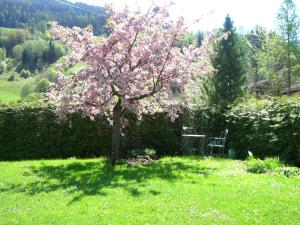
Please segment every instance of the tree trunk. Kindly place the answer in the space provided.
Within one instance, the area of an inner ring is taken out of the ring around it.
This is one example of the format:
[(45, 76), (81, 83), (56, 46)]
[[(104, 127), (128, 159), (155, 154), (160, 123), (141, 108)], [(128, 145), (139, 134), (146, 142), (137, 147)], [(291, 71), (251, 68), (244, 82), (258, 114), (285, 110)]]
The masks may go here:
[(291, 59), (290, 52), (287, 54), (289, 54), (288, 57), (288, 95), (291, 95), (291, 82), (292, 84), (291, 79)]
[(259, 96), (257, 85), (258, 81), (258, 67), (259, 66), (255, 65), (254, 80), (254, 89), (255, 97), (258, 98)]
[(121, 130), (121, 112), (122, 110), (120, 101), (118, 101), (113, 110), (113, 122), (112, 135), (112, 139), (111, 158), (111, 164), (114, 165), (115, 165), (117, 160), (119, 160), (119, 150), (120, 146)]
[(290, 35), (288, 32), (288, 39), (287, 46), (288, 44), (287, 48), (288, 52), (287, 51), (288, 57), (288, 90), (287, 94), (290, 95), (291, 93), (291, 46), (290, 39)]

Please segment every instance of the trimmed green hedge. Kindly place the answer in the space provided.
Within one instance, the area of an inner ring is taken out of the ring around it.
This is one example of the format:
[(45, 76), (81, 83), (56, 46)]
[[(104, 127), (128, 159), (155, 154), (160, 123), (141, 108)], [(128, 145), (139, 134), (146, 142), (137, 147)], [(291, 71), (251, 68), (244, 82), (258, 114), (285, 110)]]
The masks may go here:
[[(64, 121), (59, 120), (49, 105), (27, 104), (22, 105), (4, 106), (0, 108), (0, 160), (36, 159), (41, 158), (63, 158), (75, 156), (76, 157), (91, 157), (108, 154), (111, 144), (111, 130), (106, 119), (96, 119), (92, 121), (88, 118), (83, 118), (78, 114), (72, 115)], [(156, 118), (145, 117), (145, 119), (139, 122), (131, 116), (129, 122), (129, 126), (124, 129), (124, 135), (121, 142), (123, 156), (129, 150), (133, 148), (142, 148), (147, 147), (156, 149), (159, 155), (168, 154), (173, 154), (180, 149), (181, 124), (179, 120), (173, 123), (168, 120), (164, 115), (156, 115)]]
[[(182, 116), (173, 123), (163, 114), (157, 114), (153, 116), (146, 116), (139, 122), (130, 114), (125, 115), (130, 124), (124, 129), (121, 144), (121, 152), (124, 157), (129, 149), (137, 149), (152, 148), (156, 150), (158, 155), (167, 155), (184, 154), (181, 150), (181, 142), (182, 124), (195, 126), (197, 133), (207, 134), (209, 136), (218, 136), (225, 128), (229, 129), (227, 148), (235, 150), (236, 155), (240, 158), (245, 158), (249, 150), (257, 157), (277, 156), (289, 163), (300, 166), (300, 97), (296, 98), (286, 98), (263, 100), (251, 100), (237, 105), (225, 113), (213, 108), (203, 107), (191, 113), (193, 119), (187, 122), (186, 116)], [(92, 121), (77, 114), (72, 115), (64, 121), (59, 120), (49, 105), (34, 103), (0, 107), (0, 160), (9, 160), (47, 158), (86, 157), (90, 157), (108, 154), (111, 144), (111, 130), (106, 120), (102, 118)]]
[(267, 156), (277, 156), (286, 161), (293, 164), (300, 165), (300, 98), (277, 98), (279, 99), (259, 100), (261, 101), (251, 100), (245, 103), (241, 103), (234, 107), (226, 114), (227, 126), (230, 131), (229, 142), (229, 147), (235, 149), (240, 157), (246, 157), (247, 151), (251, 151), (255, 156), (263, 158)]

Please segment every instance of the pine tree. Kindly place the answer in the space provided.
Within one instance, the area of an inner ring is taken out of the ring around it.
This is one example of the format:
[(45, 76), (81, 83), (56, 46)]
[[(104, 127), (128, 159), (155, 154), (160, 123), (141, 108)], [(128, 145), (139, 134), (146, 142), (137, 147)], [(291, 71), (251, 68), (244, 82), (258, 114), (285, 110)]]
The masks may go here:
[(204, 33), (199, 31), (196, 35), (197, 40), (196, 41), (196, 47), (200, 47), (202, 44), (203, 39), (204, 41)]
[(231, 19), (227, 14), (222, 32), (228, 33), (228, 39), (223, 39), (215, 46), (217, 55), (212, 61), (214, 68), (217, 70), (212, 79), (213, 92), (211, 94), (211, 99), (212, 103), (221, 107), (222, 108), (226, 107), (232, 103), (238, 98), (244, 95), (245, 91), (246, 78), (245, 73), (245, 48), (240, 37), (236, 32)]

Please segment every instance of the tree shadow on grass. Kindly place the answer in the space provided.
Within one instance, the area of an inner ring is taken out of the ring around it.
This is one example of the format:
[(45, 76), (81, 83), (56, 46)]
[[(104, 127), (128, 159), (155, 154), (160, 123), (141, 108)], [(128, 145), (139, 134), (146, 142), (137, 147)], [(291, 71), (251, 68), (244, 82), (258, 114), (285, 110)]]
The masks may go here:
[[(158, 161), (150, 164), (134, 166), (130, 167), (125, 165), (119, 165), (114, 167), (101, 161), (97, 162), (74, 162), (64, 165), (48, 165), (44, 163), (37, 167), (32, 166), (27, 168), (23, 175), (33, 178), (29, 182), (21, 184), (13, 184), (9, 185), (5, 188), (0, 188), (0, 192), (14, 192), (18, 193), (22, 192), (28, 195), (34, 195), (40, 193), (47, 193), (59, 190), (64, 190), (65, 192), (74, 196), (70, 203), (80, 200), (83, 196), (103, 195), (107, 195), (107, 189), (121, 188), (128, 192), (131, 196), (138, 196), (142, 194), (139, 188), (147, 185), (147, 182), (153, 179), (161, 179), (170, 182), (185, 178), (190, 175), (201, 174), (206, 177), (212, 172), (213, 168), (204, 167), (199, 164), (192, 164), (170, 161)], [(153, 195), (158, 195), (161, 193), (156, 190), (150, 190), (149, 193)]]

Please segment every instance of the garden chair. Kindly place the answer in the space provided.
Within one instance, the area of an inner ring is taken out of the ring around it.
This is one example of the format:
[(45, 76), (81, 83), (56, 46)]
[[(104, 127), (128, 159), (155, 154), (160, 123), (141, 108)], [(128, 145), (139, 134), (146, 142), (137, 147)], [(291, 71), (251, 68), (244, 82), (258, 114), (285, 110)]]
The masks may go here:
[(208, 146), (207, 144), (209, 151), (210, 149), (210, 154), (213, 155), (213, 150), (216, 149), (218, 150), (220, 155), (222, 154), (223, 156), (225, 153), (225, 145), (228, 133), (228, 129), (224, 129), (226, 130), (221, 133), (220, 137), (210, 137), (208, 141), (209, 141)]

